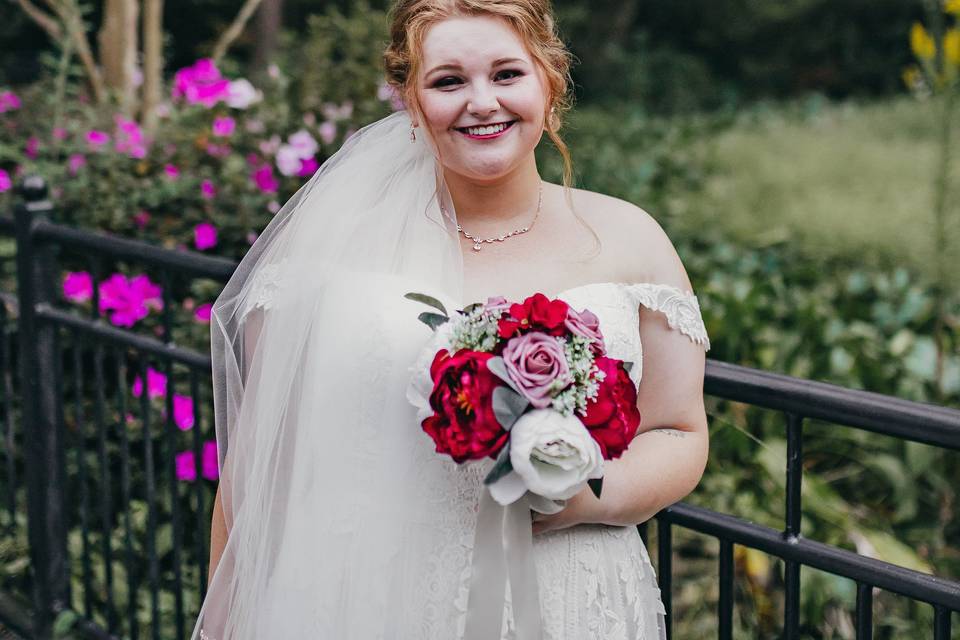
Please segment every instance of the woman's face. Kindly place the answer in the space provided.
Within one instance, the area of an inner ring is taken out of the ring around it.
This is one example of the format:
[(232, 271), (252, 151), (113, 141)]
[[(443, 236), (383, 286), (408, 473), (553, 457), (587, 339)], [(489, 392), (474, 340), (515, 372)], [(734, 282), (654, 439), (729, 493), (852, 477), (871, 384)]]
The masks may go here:
[(446, 19), (431, 26), (425, 34), (422, 53), (423, 62), (417, 82), (418, 101), (424, 121), (417, 124), (428, 127), (437, 145), (442, 163), (448, 169), (473, 180), (491, 182), (509, 173), (530, 157), (542, 136), (548, 94), (542, 72), (529, 55), (519, 36), (505, 20), (491, 16), (471, 16)]

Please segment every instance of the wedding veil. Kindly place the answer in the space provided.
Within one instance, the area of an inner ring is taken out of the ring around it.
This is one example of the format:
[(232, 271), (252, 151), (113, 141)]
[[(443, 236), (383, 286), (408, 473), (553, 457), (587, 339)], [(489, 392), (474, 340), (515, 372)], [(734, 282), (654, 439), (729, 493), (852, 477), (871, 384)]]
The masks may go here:
[[(454, 220), (442, 215), (439, 202), (454, 216), (435, 150), (425, 131), (411, 142), (409, 116), (402, 110), (361, 129), (284, 205), (247, 253), (213, 306), (211, 326), (215, 418), (219, 455), (221, 500), (229, 535), (192, 637), (216, 640), (304, 636), (283, 634), (282, 621), (286, 612), (322, 622), (313, 638), (401, 638), (403, 621), (425, 613), (404, 611), (415, 599), (417, 568), (427, 562), (436, 541), (436, 503), (417, 499), (443, 478), (426, 471), (424, 450), (436, 457), (422, 435), (403, 396), (409, 345), (425, 342), (431, 331), (415, 318), (425, 307), (402, 297), (407, 290), (428, 293), (459, 307), (462, 290), (462, 258)], [(384, 301), (393, 314), (397, 322), (383, 322)]]

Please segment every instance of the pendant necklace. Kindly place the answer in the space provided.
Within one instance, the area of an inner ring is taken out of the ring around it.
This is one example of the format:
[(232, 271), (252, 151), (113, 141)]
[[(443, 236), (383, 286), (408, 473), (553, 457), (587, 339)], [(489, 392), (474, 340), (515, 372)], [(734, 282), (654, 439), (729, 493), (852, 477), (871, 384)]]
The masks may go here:
[(532, 228), (540, 212), (542, 203), (543, 185), (541, 181), (539, 191), (538, 202), (535, 216), (528, 226), (521, 227), (503, 235), (487, 238), (482, 238), (475, 236), (464, 230), (460, 224), (456, 223), (446, 210), (442, 203), (440, 206), (441, 212), (449, 219), (456, 224), (458, 232), (462, 233), (465, 237), (473, 241), (473, 251), (480, 251), (484, 242), (489, 243), (496, 241), (501, 242), (510, 237), (524, 233)]

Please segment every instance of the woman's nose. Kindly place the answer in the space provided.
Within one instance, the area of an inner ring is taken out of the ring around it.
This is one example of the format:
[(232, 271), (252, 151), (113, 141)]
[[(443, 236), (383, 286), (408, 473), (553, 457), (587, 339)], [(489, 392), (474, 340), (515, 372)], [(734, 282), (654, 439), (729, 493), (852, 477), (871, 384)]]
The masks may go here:
[(486, 116), (497, 111), (500, 107), (495, 93), (490, 86), (484, 85), (474, 85), (475, 89), (468, 103), (468, 109), (470, 113), (479, 117)]

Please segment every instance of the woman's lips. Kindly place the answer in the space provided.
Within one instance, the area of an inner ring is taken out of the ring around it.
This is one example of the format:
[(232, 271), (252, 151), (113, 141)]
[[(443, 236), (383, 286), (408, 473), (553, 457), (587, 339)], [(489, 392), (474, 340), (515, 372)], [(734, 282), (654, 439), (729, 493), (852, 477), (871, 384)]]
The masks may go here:
[(494, 139), (503, 135), (512, 128), (515, 121), (506, 122), (506, 127), (501, 131), (496, 133), (485, 135), (475, 135), (468, 133), (467, 128), (459, 128), (455, 129), (466, 137), (471, 139), (482, 140)]

